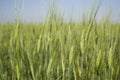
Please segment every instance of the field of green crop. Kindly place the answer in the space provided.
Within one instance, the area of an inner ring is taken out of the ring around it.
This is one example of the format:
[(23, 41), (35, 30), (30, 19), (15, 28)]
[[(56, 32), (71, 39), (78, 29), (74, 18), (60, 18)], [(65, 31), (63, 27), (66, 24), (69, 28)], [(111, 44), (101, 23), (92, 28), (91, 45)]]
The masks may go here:
[(0, 80), (119, 80), (120, 78), (120, 24), (114, 24), (106, 22), (94, 23), (90, 24), (76, 23), (63, 23), (58, 21), (57, 23), (57, 21), (53, 23), (51, 22), (47, 22), (39, 24), (24, 24), (20, 23), (8, 24), (0, 24)]

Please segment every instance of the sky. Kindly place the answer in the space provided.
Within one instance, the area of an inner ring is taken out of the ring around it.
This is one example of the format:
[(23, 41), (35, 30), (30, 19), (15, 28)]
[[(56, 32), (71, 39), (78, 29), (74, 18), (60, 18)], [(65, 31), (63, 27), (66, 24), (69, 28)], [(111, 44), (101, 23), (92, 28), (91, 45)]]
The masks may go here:
[[(12, 22), (17, 18), (21, 19), (24, 22), (40, 22), (45, 20), (48, 14), (49, 9), (50, 5), (50, 4), (52, 0), (25, 0), (22, 2), (23, 0), (0, 0), (0, 23)], [(90, 12), (92, 9), (93, 6), (95, 9), (100, 0), (55, 0), (55, 9), (58, 14), (63, 16), (64, 21), (70, 21), (71, 19), (76, 22), (82, 20), (83, 18), (83, 16), (88, 17)], [(108, 15), (112, 16), (110, 18), (112, 22), (119, 22), (120, 24), (120, 0), (102, 0), (102, 2), (99, 9), (96, 19), (97, 21), (104, 19)], [(16, 3), (14, 2), (16, 1)], [(95, 6), (94, 4), (95, 2)]]

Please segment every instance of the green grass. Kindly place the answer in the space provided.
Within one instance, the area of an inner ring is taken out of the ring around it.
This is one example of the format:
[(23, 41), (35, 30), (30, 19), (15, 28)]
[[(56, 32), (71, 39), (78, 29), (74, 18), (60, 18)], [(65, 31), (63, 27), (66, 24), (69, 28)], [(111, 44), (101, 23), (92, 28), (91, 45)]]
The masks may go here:
[[(114, 24), (106, 22), (94, 23), (89, 28), (89, 26), (81, 23), (80, 24), (68, 23), (63, 23), (58, 21), (57, 23), (57, 21), (53, 23), (47, 22), (40, 24), (1, 24), (0, 27), (0, 80), (119, 80), (120, 78), (120, 28), (120, 24)], [(89, 30), (91, 28), (90, 32)]]

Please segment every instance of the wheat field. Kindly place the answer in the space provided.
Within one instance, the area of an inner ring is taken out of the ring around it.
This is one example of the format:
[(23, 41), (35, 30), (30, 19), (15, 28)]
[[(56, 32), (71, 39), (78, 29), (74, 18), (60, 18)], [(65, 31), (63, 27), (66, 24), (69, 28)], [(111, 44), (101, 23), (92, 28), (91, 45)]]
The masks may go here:
[(24, 24), (20, 23), (8, 24), (1, 24), (0, 27), (0, 80), (119, 80), (120, 78), (120, 28), (120, 24), (113, 24), (105, 22), (97, 23), (95, 23), (89, 26), (85, 24), (80, 23), (80, 24), (68, 23), (56, 22), (52, 23), (48, 21), (42, 24)]
[(120, 24), (118, 23), (114, 23), (110, 22), (109, 18), (105, 20), (101, 20), (99, 23), (95, 19), (98, 9), (97, 7), (95, 11), (95, 14), (91, 14), (89, 21), (84, 21), (77, 23), (71, 22), (73, 21), (66, 23), (60, 18), (60, 16), (57, 17), (54, 13), (54, 11), (51, 11), (50, 15), (51, 15), (45, 22), (41, 23), (30, 23), (28, 24), (19, 22), (0, 24), (0, 80), (120, 80)]

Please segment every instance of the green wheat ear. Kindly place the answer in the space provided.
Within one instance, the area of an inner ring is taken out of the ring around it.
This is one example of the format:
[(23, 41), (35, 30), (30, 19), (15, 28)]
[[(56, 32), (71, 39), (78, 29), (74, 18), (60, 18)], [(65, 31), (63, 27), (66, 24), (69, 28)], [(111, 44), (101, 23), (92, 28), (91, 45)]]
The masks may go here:
[(53, 59), (51, 58), (48, 65), (47, 72), (48, 77), (51, 70)]
[(19, 67), (20, 66), (16, 65), (16, 68), (17, 80), (20, 80), (20, 76)]
[(80, 43), (80, 48), (82, 53), (84, 53), (85, 47), (85, 38), (84, 40), (85, 36), (84, 34), (85, 34), (84, 30), (83, 30)]
[(19, 24), (17, 22), (15, 32), (15, 39), (17, 39), (19, 30)]
[(40, 34), (37, 44), (37, 52), (41, 51), (40, 50), (41, 45), (40, 47), (41, 43), (40, 45), (41, 42), (41, 36)]
[(72, 64), (74, 55), (73, 51), (74, 49), (73, 45), (70, 50), (69, 59), (69, 64)]
[(112, 48), (109, 49), (108, 58), (108, 64), (110, 68), (112, 67), (113, 59), (112, 55), (113, 57)]
[(102, 55), (101, 53), (102, 53), (100, 49), (99, 51), (96, 62), (96, 66), (98, 67), (100, 63)]

